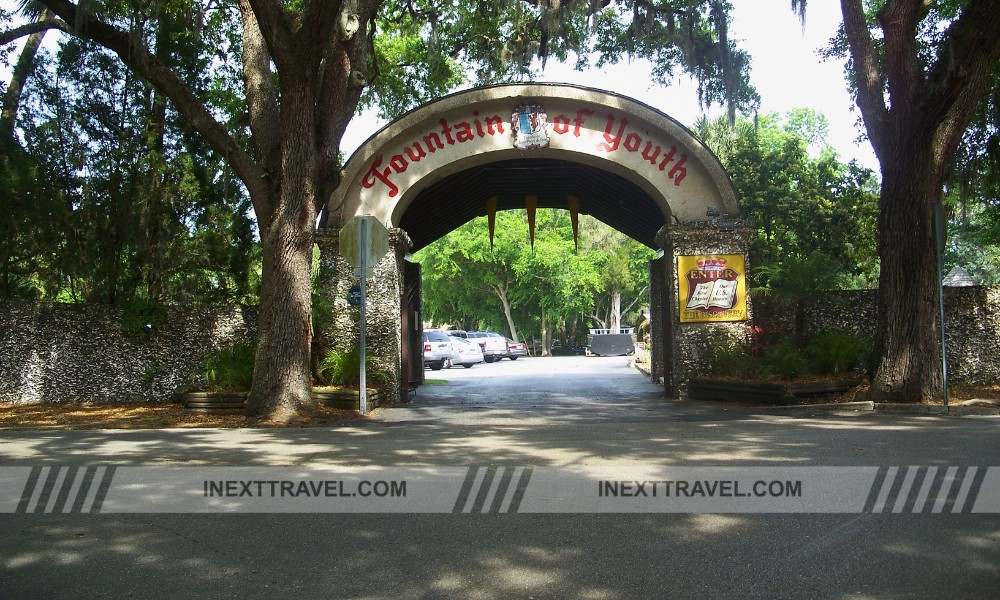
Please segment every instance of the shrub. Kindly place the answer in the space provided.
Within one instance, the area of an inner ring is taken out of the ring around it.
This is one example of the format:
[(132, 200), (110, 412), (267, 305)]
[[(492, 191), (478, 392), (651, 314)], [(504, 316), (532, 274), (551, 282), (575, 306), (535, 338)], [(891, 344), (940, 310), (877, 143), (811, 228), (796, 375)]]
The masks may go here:
[(203, 361), (203, 367), (201, 375), (209, 391), (236, 390), (248, 390), (252, 382), (256, 349), (255, 344), (243, 342), (221, 348), (210, 353)]
[[(360, 386), (360, 350), (356, 347), (346, 353), (342, 353), (332, 349), (325, 352), (318, 371), (322, 377), (334, 385), (355, 386)], [(391, 378), (385, 370), (379, 369), (374, 365), (373, 358), (369, 354), (366, 358), (366, 384), (384, 385), (388, 383)]]
[(784, 339), (776, 344), (770, 346), (762, 356), (762, 367), (760, 374), (763, 379), (779, 378), (784, 379), (792, 379), (808, 372), (809, 364), (800, 348), (795, 345), (791, 339)]
[(810, 340), (806, 349), (806, 353), (809, 358), (811, 371), (817, 375), (830, 374), (837, 375), (862, 368), (865, 364), (870, 352), (869, 345), (861, 338), (853, 334), (836, 331), (831, 331), (819, 335)]
[(804, 348), (791, 337), (769, 344), (762, 330), (755, 328), (750, 340), (743, 342), (726, 337), (719, 337), (708, 340), (705, 351), (703, 375), (752, 379), (791, 379), (804, 375), (839, 375), (863, 367), (870, 356), (871, 347), (863, 338), (844, 332), (828, 332), (810, 339)]
[(708, 372), (704, 375), (742, 377), (749, 378), (753, 377), (758, 367), (759, 358), (751, 352), (747, 345), (727, 337), (710, 339), (706, 348), (705, 362)]

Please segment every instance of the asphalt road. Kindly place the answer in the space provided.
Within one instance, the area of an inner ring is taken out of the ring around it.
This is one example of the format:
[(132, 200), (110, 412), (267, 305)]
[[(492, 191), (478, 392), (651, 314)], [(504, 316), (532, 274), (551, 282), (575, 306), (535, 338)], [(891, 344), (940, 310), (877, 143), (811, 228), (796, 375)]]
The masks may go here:
[[(421, 387), (411, 405), (380, 411), (375, 420), (313, 429), (252, 431), (228, 430), (0, 432), (0, 472), (39, 472), (38, 480), (72, 477), (98, 465), (118, 468), (101, 512), (60, 511), (56, 495), (38, 485), (6, 491), (7, 497), (23, 497), (17, 514), (0, 514), (0, 598), (487, 598), (992, 598), (1000, 596), (1000, 514), (972, 512), (993, 490), (989, 467), (1000, 465), (1000, 418), (930, 416), (766, 409), (667, 400), (622, 358), (581, 357), (509, 361), (426, 373), (438, 382)], [(158, 513), (171, 497), (151, 493), (162, 473), (224, 470), (250, 466), (264, 473), (371, 472), (385, 475), (418, 473), (441, 484), (429, 496), (446, 500), (445, 510), (334, 513), (292, 509), (288, 498), (276, 505), (287, 514), (263, 514), (219, 509), (207, 514)], [(664, 512), (633, 497), (598, 506), (558, 478), (588, 473), (625, 480), (695, 472), (706, 479), (756, 470), (802, 473), (807, 486), (844, 474), (874, 473), (874, 480), (833, 481), (822, 500), (836, 504), (859, 490), (863, 506), (854, 511), (784, 511), (781, 499), (747, 499), (751, 508), (731, 510), (703, 498), (676, 512)], [(519, 509), (483, 513), (454, 500), (453, 484), (474, 496), (487, 470), (501, 473), (533, 472)], [(930, 509), (948, 472), (967, 477), (968, 500), (963, 506), (953, 491), (941, 511)], [(921, 479), (928, 481), (926, 508), (919, 510)], [(150, 487), (125, 483), (129, 475), (153, 481)], [(122, 498), (139, 489), (145, 493), (132, 504)]]

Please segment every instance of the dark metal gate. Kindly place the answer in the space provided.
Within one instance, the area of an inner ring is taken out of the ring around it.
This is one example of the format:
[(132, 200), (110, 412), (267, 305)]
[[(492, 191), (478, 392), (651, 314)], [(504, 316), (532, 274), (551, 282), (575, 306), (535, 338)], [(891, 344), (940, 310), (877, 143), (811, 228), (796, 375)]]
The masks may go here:
[(650, 358), (650, 369), (654, 380), (662, 379), (665, 397), (675, 397), (673, 374), (673, 323), (672, 280), (670, 273), (672, 254), (669, 250), (664, 257), (649, 262), (650, 288), (650, 316), (651, 320), (650, 335), (651, 339)]
[(414, 392), (424, 381), (422, 334), (421, 273), (421, 264), (404, 261), (403, 274), (403, 284), (401, 302), (401, 382), (400, 399), (407, 403), (409, 393)]

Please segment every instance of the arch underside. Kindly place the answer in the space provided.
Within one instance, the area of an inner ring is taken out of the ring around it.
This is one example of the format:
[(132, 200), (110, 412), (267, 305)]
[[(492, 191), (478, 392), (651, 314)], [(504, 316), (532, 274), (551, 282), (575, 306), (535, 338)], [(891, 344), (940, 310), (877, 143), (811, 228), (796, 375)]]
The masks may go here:
[(549, 158), (523, 158), (497, 161), (474, 166), (448, 176), (427, 186), (408, 205), (398, 225), (411, 237), (414, 251), (426, 246), (474, 218), (487, 215), (487, 199), (497, 197), (497, 210), (522, 209), (528, 196), (537, 197), (537, 208), (568, 208), (567, 198), (573, 196), (579, 200), (579, 213), (591, 216), (651, 248), (656, 248), (655, 235), (667, 221), (662, 210), (648, 193), (625, 177), (579, 162)]

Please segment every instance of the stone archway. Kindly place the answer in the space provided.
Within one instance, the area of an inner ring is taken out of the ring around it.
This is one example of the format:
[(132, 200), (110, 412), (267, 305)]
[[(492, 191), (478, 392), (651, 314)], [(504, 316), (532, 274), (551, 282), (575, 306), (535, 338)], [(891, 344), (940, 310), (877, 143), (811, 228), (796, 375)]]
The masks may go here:
[[(569, 207), (591, 215), (651, 247), (662, 249), (667, 257), (651, 264), (651, 305), (659, 319), (653, 319), (653, 376), (663, 381), (672, 395), (684, 389), (677, 385), (687, 370), (678, 358), (682, 335), (671, 323), (677, 302), (677, 268), (672, 256), (680, 252), (717, 253), (734, 251), (745, 253), (745, 235), (719, 237), (714, 218), (738, 219), (740, 214), (733, 186), (717, 158), (690, 131), (664, 113), (632, 99), (609, 92), (576, 86), (552, 84), (518, 84), (471, 89), (425, 104), (388, 125), (360, 147), (345, 165), (343, 182), (328, 203), (317, 239), (324, 251), (324, 264), (334, 273), (329, 290), (338, 314), (339, 343), (347, 347), (352, 343), (350, 309), (344, 298), (354, 276), (335, 252), (339, 225), (357, 215), (372, 215), (393, 232), (393, 251), (377, 266), (372, 288), (386, 305), (369, 308), (369, 332), (379, 336), (380, 343), (370, 344), (398, 379), (399, 397), (422, 376), (422, 370), (400, 358), (412, 356), (413, 328), (405, 332), (402, 323), (420, 322), (419, 305), (411, 306), (413, 285), (406, 278), (405, 256), (488, 210), (523, 207), (526, 196), (538, 207)], [(420, 377), (406, 381), (406, 370)]]

